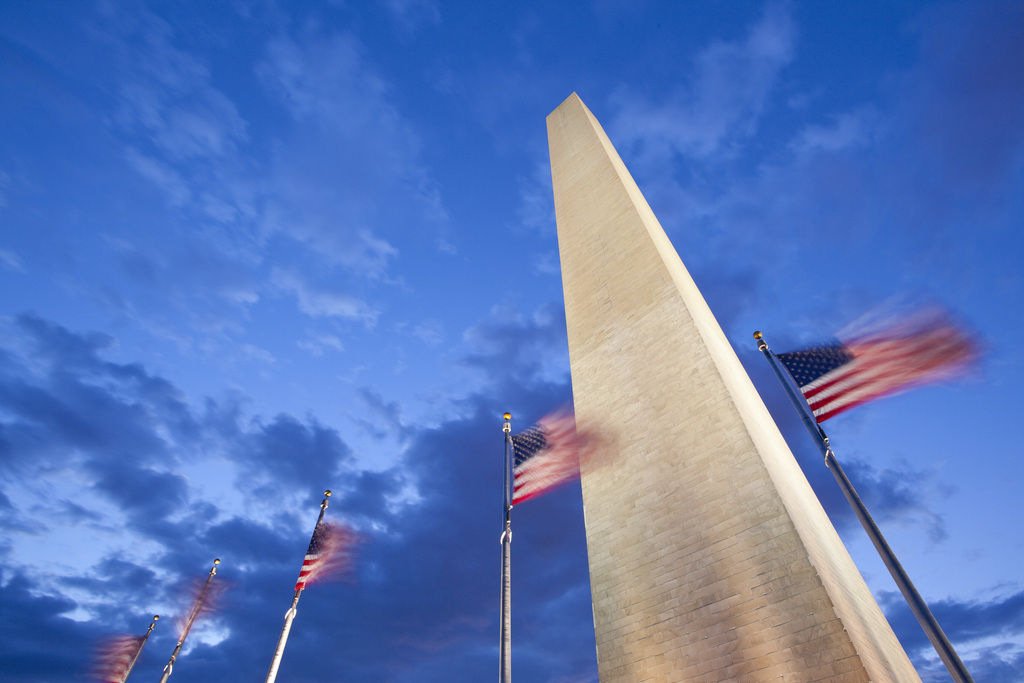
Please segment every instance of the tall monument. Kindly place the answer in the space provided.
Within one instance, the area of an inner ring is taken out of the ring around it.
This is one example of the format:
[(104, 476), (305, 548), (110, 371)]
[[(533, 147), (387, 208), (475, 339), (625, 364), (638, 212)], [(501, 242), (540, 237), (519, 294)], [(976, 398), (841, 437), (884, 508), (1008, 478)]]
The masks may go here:
[(547, 117), (577, 428), (597, 435), (598, 453), (582, 464), (582, 483), (600, 679), (603, 683), (657, 681), (920, 681), (705, 301), (603, 129), (575, 93)]

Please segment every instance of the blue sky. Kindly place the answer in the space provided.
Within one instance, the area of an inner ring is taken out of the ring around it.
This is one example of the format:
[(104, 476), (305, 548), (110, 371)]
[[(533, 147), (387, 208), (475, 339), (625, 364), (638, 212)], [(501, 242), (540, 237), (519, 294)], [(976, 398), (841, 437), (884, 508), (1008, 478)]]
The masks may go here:
[[(867, 312), (909, 301), (940, 302), (976, 334), (986, 354), (972, 377), (875, 402), (825, 423), (838, 457), (977, 681), (1017, 681), (1024, 666), (1024, 535), (1020, 530), (1024, 469), (1014, 434), (1022, 403), (1024, 159), (1024, 4), (1017, 2), (521, 2), (502, 6), (424, 1), (175, 3), (2, 1), (0, 9), (0, 679), (14, 682), (86, 680), (95, 645), (114, 633), (144, 633), (153, 613), (164, 614), (132, 678), (156, 678), (173, 648), (186, 585), (221, 557), (222, 608), (196, 625), (173, 677), (259, 681), (267, 669), (324, 488), (335, 490), (327, 517), (352, 523), (365, 537), (353, 577), (305, 591), (279, 680), (477, 681), (497, 672), (503, 411), (511, 410), (516, 431), (572, 398), (544, 118), (575, 90), (602, 123), (703, 292), (925, 681), (949, 680), (753, 343), (758, 328), (777, 352), (818, 341)], [(580, 488), (574, 485), (516, 508), (513, 553), (513, 666), (517, 679), (563, 683), (597, 680)]]

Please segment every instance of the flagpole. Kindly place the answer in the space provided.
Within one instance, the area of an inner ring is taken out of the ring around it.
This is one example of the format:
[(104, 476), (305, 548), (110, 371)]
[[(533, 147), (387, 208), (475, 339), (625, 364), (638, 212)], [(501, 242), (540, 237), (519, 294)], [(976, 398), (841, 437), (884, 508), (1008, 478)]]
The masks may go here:
[(511, 476), (512, 454), (511, 428), (510, 423), (511, 413), (505, 412), (503, 430), (505, 437), (504, 468), (504, 525), (501, 537), (502, 549), (502, 567), (500, 649), (499, 683), (511, 683), (511, 666), (510, 647), (511, 643), (510, 590), (510, 560), (511, 538), (512, 480)]
[(187, 636), (199, 612), (201, 611), (206, 594), (210, 587), (212, 581), (217, 572), (217, 567), (220, 563), (220, 559), (215, 559), (205, 584), (197, 597), (182, 633), (168, 663), (164, 668), (160, 683), (166, 683), (173, 670), (173, 666)]
[(774, 354), (769, 348), (760, 331), (756, 331), (753, 335), (758, 344), (758, 348), (765, 356), (794, 406), (800, 414), (805, 426), (813, 437), (828, 467), (872, 542), (922, 628), (953, 679), (957, 683), (975, 683), (922, 597), (913, 584), (840, 465), (830, 445), (828, 437), (814, 418), (804, 400), (797, 395)]
[[(297, 613), (297, 607), (303, 588), (297, 588), (294, 593), (292, 603), (285, 615), (284, 623), (270, 668), (264, 683), (274, 683), (287, 641), (289, 636), (292, 623)], [(320, 513), (314, 531), (314, 535), (322, 522), (331, 494), (331, 490), (324, 490), (324, 497), (320, 506)]]
[(141, 653), (141, 652), (160, 617), (158, 615), (154, 615), (151, 623), (148, 628), (147, 632), (142, 639), (132, 659), (120, 680), (120, 683), (125, 683), (129, 675)]

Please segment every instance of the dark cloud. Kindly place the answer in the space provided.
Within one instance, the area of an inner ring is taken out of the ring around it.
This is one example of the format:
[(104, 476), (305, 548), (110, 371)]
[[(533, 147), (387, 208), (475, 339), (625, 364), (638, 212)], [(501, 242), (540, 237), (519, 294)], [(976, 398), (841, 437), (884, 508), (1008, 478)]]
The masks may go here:
[[(991, 644), (1024, 633), (1024, 591), (990, 600), (961, 601), (953, 599), (938, 600), (930, 603), (929, 608), (975, 680), (993, 681), (997, 683), (1013, 683), (1020, 680), (1020, 664), (1024, 662), (1024, 653), (1014, 643)], [(911, 657), (926, 683), (948, 680), (949, 673), (937, 660), (934, 651), (923, 630), (899, 593), (882, 593), (878, 599), (889, 621), (904, 647)], [(985, 644), (970, 657), (967, 648), (979, 643)]]
[[(1006, 637), (1024, 632), (1024, 591), (989, 600), (960, 601), (952, 599), (937, 600), (930, 603), (929, 607), (951, 642), (958, 644), (966, 644), (984, 639)], [(880, 603), (886, 611), (892, 625), (908, 652), (917, 652), (931, 647), (924, 633), (909, 610), (897, 609), (904, 606), (902, 594), (894, 593), (882, 593), (879, 598)]]
[[(282, 509), (260, 520), (206, 499), (183, 473), (138, 460), (101, 425), (102, 439), (87, 430), (37, 430), (37, 449), (54, 454), (72, 443), (81, 456), (63, 460), (62, 466), (92, 477), (93, 489), (125, 515), (125, 534), (146, 543), (148, 561), (128, 557), (124, 548), (69, 576), (56, 576), (43, 593), (13, 579), (6, 584), (4, 610), (24, 608), (40, 616), (17, 637), (31, 642), (19, 654), (4, 645), (0, 652), (26, 680), (71, 680), (105, 633), (143, 631), (157, 605), (170, 605), (132, 676), (158, 676), (177, 635), (175, 621), (189, 610), (189, 586), (203, 580), (214, 556), (223, 559), (215, 583), (224, 590), (219, 609), (201, 617), (176, 667), (195, 677), (229, 680), (266, 674), (325, 484), (334, 490), (327, 518), (356, 525), (361, 537), (354, 573), (347, 581), (312, 585), (305, 591), (280, 674), (290, 680), (451, 681), (454, 668), (465, 681), (493, 675), (497, 651), (503, 440), (501, 411), (512, 408), (522, 426), (569, 399), (569, 384), (547, 380), (538, 358), (564, 342), (564, 320), (543, 310), (539, 315), (483, 324), (474, 333), (480, 346), (465, 362), (490, 369), (488, 395), (472, 394), (462, 400), (457, 418), (428, 429), (403, 426), (396, 406), (369, 395), (406, 442), (400, 464), (386, 471), (359, 470), (340, 433), (310, 417), (246, 418), (241, 401), (205, 402), (201, 416), (193, 411), (173, 384), (137, 365), (116, 365), (100, 357), (114, 342), (109, 336), (76, 334), (40, 318), (25, 318), (37, 341), (19, 365), (9, 365), (0, 387), (8, 398), (5, 428), (31, 412), (18, 398), (31, 397), (33, 420), (47, 424), (84, 424), (116, 415), (128, 421), (131, 443), (151, 444), (170, 465), (194, 462), (182, 449), (214, 449), (246, 475), (232, 484), (264, 501), (293, 496), (295, 491), (308, 490), (302, 510)], [(514, 628), (517, 632), (518, 670), (527, 677), (596, 680), (580, 491), (576, 484), (516, 509)], [(67, 521), (100, 527), (121, 523), (88, 502), (64, 503)], [(70, 633), (66, 660), (32, 672), (31, 652), (45, 653), (53, 636)], [(89, 387), (91, 400), (57, 400), (54, 376), (68, 386)], [(61, 616), (83, 607), (92, 617), (81, 622)], [(188, 425), (182, 440), (162, 438), (177, 425)], [(43, 359), (47, 372), (38, 377), (23, 369)], [(3, 510), (7, 518), (23, 514), (8, 496)], [(13, 459), (32, 458), (31, 451), (12, 449)], [(61, 594), (89, 596), (83, 606)]]
[(368, 432), (377, 438), (383, 438), (390, 435), (402, 441), (407, 431), (403, 424), (400, 404), (396, 401), (387, 402), (377, 393), (367, 388), (363, 388), (358, 393), (371, 412), (373, 419), (356, 421)]
[[(95, 595), (105, 596), (109, 599), (132, 601), (139, 595), (150, 593), (158, 586), (157, 575), (151, 568), (130, 562), (121, 557), (111, 556), (104, 559), (87, 574), (76, 576), (63, 577), (58, 581), (62, 585), (85, 590)], [(117, 612), (115, 601), (106, 604), (107, 616), (111, 616)], [(118, 616), (114, 623), (120, 622), (122, 617)]]
[(134, 521), (159, 520), (178, 512), (188, 499), (188, 484), (185, 478), (178, 474), (157, 471), (146, 468), (137, 468), (127, 464), (120, 464), (112, 467), (100, 474), (96, 483), (96, 487), (117, 503)]
[(881, 522), (915, 523), (923, 526), (932, 542), (940, 542), (948, 538), (944, 521), (939, 515), (928, 508), (925, 498), (926, 494), (948, 495), (950, 488), (938, 487), (933, 483), (936, 477), (934, 470), (914, 468), (904, 463), (891, 467), (877, 468), (865, 462), (852, 459), (841, 465), (875, 520)]
[(563, 372), (568, 366), (568, 349), (564, 308), (559, 303), (550, 303), (541, 307), (531, 317), (507, 308), (493, 311), (488, 319), (470, 328), (465, 334), (465, 340), (470, 349), (460, 360), (465, 365), (482, 370), (490, 382), (499, 383), (506, 379), (523, 386), (532, 385), (550, 378), (550, 371), (554, 366)]
[(251, 428), (239, 450), (239, 457), (244, 459), (250, 474), (256, 482), (256, 489), (271, 495), (278, 493), (281, 488), (291, 489), (300, 482), (330, 482), (340, 475), (342, 467), (352, 458), (351, 451), (335, 430), (321, 425), (312, 417), (306, 423), (291, 415), (281, 414), (266, 423), (258, 420)]
[(981, 5), (951, 4), (935, 7), (914, 23), (921, 40), (921, 58), (919, 64), (902, 85), (911, 88), (904, 99), (912, 109), (907, 119), (919, 133), (918, 142), (930, 153), (923, 157), (929, 165), (940, 164), (942, 173), (951, 180), (948, 187), (963, 192), (987, 192), (1002, 185), (1017, 169), (1024, 153), (1024, 130), (1021, 113), (1024, 109), (1024, 79), (1019, 78), (1024, 68), (1024, 9), (1019, 2), (987, 2)]
[(339, 483), (334, 491), (339, 494), (335, 507), (360, 527), (368, 525), (377, 526), (383, 531), (393, 530), (394, 524), (400, 516), (400, 510), (406, 506), (400, 502), (404, 485), (409, 482), (409, 477), (403, 475), (403, 469), (392, 469), (384, 472), (364, 471), (350, 474), (338, 479)]
[[(459, 679), (473, 680), (493, 674), (497, 652), (497, 625), (502, 439), (501, 419), (477, 397), (466, 401), (471, 416), (415, 433), (401, 467), (420, 493), (417, 502), (389, 506), (386, 501), (397, 492), (398, 478), (394, 473), (362, 473), (352, 487), (338, 486), (327, 515), (364, 525), (365, 543), (359, 547), (356, 574), (351, 581), (314, 585), (304, 593), (279, 675), (290, 680), (451, 681), (455, 670)], [(578, 486), (534, 501), (516, 511), (516, 598), (514, 614), (520, 675), (552, 678), (594, 669), (589, 589)], [(232, 635), (215, 646), (198, 646), (178, 665), (205, 677), (263, 676), (291, 596), (290, 590), (309, 532), (295, 531), (289, 552), (270, 550), (277, 541), (274, 530), (235, 520), (212, 528), (204, 541), (220, 540), (226, 549), (234, 548), (245, 569), (234, 568), (226, 559), (221, 574), (233, 586), (217, 619)], [(553, 400), (556, 396), (539, 394), (533, 398)]]
[(56, 324), (30, 314), (17, 317), (17, 324), (24, 333), (34, 363), (43, 365), (42, 375), (15, 368), (0, 384), (0, 405), (8, 414), (2, 425), (3, 448), (19, 452), (21, 466), (30, 466), (25, 454), (34, 452), (33, 467), (46, 462), (67, 460), (78, 454), (95, 463), (128, 457), (139, 463), (166, 461), (169, 456), (166, 440), (157, 433), (165, 427), (176, 441), (189, 442), (196, 437), (198, 429), (180, 393), (166, 380), (150, 375), (138, 365), (113, 363), (100, 356), (114, 346), (113, 338), (99, 334), (76, 334)]
[(264, 524), (241, 518), (235, 517), (210, 527), (203, 533), (203, 543), (211, 548), (218, 548), (217, 552), (231, 559), (232, 564), (241, 565), (268, 564), (273, 566), (289, 556), (289, 550), (294, 556), (295, 546), (286, 541), (300, 530), (293, 528), (284, 528), (274, 529)]
[(98, 523), (102, 522), (104, 518), (100, 513), (86, 508), (70, 500), (63, 500), (58, 503), (55, 511), (58, 517), (73, 524), (93, 522)]
[[(1012, 644), (1002, 644), (995, 646), (982, 648), (976, 655), (967, 659), (965, 666), (975, 679), (993, 683), (1014, 683), (1020, 680), (1020, 672), (1024, 670), (1024, 653)], [(948, 672), (937, 664), (922, 665), (922, 678), (928, 683), (944, 683), (948, 678)]]
[(37, 594), (38, 587), (23, 575), (4, 572), (3, 580), (0, 584), (0, 632), (4, 641), (0, 650), (0, 666), (5, 680), (11, 681), (56, 682), (62, 680), (85, 680), (84, 672), (89, 663), (90, 650), (93, 643), (88, 629), (64, 615), (76, 608), (75, 602), (66, 598)]

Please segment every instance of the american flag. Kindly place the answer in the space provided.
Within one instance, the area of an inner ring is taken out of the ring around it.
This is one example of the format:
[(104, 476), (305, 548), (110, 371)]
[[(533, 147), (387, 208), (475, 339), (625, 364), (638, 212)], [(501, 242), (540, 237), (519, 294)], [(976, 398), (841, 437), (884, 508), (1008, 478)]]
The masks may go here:
[(306, 553), (300, 573), (295, 587), (296, 591), (302, 590), (309, 583), (324, 579), (345, 569), (348, 565), (350, 549), (355, 540), (355, 533), (346, 526), (320, 522), (316, 526)]
[(926, 311), (863, 335), (857, 336), (844, 343), (834, 343), (777, 355), (800, 388), (819, 423), (844, 411), (881, 396), (896, 393), (920, 384), (944, 379), (963, 372), (978, 356), (975, 344), (946, 314), (936, 311)]
[(102, 644), (98, 651), (95, 675), (96, 679), (102, 683), (121, 683), (143, 643), (144, 636), (134, 636), (125, 635), (114, 637)]
[(562, 484), (579, 477), (579, 442), (576, 432), (574, 414), (568, 411), (561, 411), (544, 417), (535, 425), (521, 433), (512, 437), (514, 456), (513, 505), (544, 493)]

